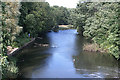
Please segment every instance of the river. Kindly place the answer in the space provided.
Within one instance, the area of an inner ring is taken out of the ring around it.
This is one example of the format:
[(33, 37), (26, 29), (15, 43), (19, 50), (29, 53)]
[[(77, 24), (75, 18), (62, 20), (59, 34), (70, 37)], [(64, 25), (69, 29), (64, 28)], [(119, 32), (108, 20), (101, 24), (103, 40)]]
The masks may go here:
[[(49, 47), (41, 47), (37, 46), (37, 47), (34, 45), (27, 49), (23, 50), (24, 56), (22, 56), (23, 61), (21, 62), (20, 63), (20, 71), (22, 75), (22, 77), (27, 78), (117, 78), (119, 77), (118, 73), (118, 62), (114, 57), (109, 54), (105, 53), (93, 52), (88, 52), (82, 51), (83, 45), (83, 44), (87, 42), (84, 38), (78, 35), (77, 36), (77, 31), (75, 29), (71, 29), (67, 30), (59, 30), (59, 32), (49, 32), (43, 40), (42, 43), (47, 44), (49, 44)], [(37, 41), (38, 44), (41, 41)]]

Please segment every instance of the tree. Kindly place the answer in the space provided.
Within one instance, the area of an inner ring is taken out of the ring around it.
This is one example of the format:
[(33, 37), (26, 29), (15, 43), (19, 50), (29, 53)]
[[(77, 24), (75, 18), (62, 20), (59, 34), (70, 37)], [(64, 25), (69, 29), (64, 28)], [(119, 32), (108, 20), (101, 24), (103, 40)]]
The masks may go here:
[(68, 19), (70, 14), (67, 8), (60, 6), (62, 7), (54, 6), (52, 8), (55, 21), (56, 21), (57, 25), (67, 25), (68, 23)]
[(20, 13), (19, 12), (19, 6), (20, 6), (18, 2), (13, 3), (11, 2), (6, 2), (8, 3), (4, 2), (1, 2), (2, 15), (0, 16), (2, 16), (1, 19), (1, 25), (2, 27), (1, 32), (2, 32), (1, 37), (2, 35), (1, 42), (1, 47), (2, 49), (0, 55), (0, 64), (1, 62), (0, 66), (2, 66), (2, 74), (3, 78), (16, 78), (18, 70), (17, 66), (16, 68), (16, 63), (8, 58), (7, 53), (7, 47), (10, 46), (14, 46), (12, 45), (16, 37), (16, 34), (17, 36), (20, 32), (21, 31), (21, 27), (20, 27), (16, 24), (18, 24), (18, 17)]
[(120, 30), (119, 17), (120, 19), (119, 13), (120, 15), (120, 7), (119, 5), (120, 3), (79, 3), (77, 6), (77, 10), (76, 12), (78, 15), (79, 16), (76, 22), (76, 25), (80, 27), (83, 27), (84, 31), (83, 30), (83, 35), (86, 36), (86, 37), (91, 39), (101, 47), (108, 51), (108, 53), (110, 53), (118, 59), (120, 58)]
[[(37, 36), (39, 34), (46, 32), (54, 27), (55, 23), (55, 21), (53, 17), (53, 13), (52, 10), (47, 2), (41, 2), (37, 3), (37, 2), (30, 3), (22, 2), (21, 4), (22, 6), (20, 10), (21, 14), (19, 24), (20, 25), (24, 26), (23, 28), (25, 34), (25, 32), (30, 33), (34, 38), (35, 34)], [(28, 6), (31, 5), (31, 7)]]

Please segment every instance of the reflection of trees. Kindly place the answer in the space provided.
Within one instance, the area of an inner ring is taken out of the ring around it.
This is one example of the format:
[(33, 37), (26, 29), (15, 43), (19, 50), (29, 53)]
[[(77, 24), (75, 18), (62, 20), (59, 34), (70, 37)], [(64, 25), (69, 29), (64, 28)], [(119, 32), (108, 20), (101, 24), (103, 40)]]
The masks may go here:
[[(97, 75), (101, 75), (101, 76), (103, 75), (104, 77), (108, 77), (112, 76), (110, 77), (116, 77), (114, 76), (118, 77), (118, 69), (119, 71), (118, 65), (118, 61), (114, 59), (114, 57), (110, 55), (106, 54), (99, 53), (85, 52), (81, 52), (83, 53), (78, 54), (80, 55), (74, 56), (75, 62), (74, 60), (74, 65), (76, 69), (76, 72), (79, 74), (85, 74), (86, 77), (91, 76), (88, 74), (93, 74), (97, 76)], [(108, 74), (110, 75), (105, 75)], [(97, 74), (98, 73), (100, 74)]]
[[(46, 66), (47, 64), (46, 63), (47, 59), (49, 59), (50, 54), (46, 52), (43, 51), (47, 51), (49, 47), (34, 47), (34, 44), (31, 45), (23, 50), (21, 51), (23, 52), (19, 53), (20, 55), (18, 57), (18, 63), (20, 71), (22, 74), (23, 75), (19, 75), (23, 77), (25, 75), (26, 77), (25, 73), (28, 72), (32, 72), (32, 70), (41, 66), (42, 67)], [(45, 44), (49, 44), (49, 40), (47, 36), (45, 36), (42, 40), (40, 39), (41, 40), (37, 39), (35, 42), (36, 44), (40, 44), (41, 43)]]
[[(23, 76), (27, 76), (23, 74), (27, 73), (25, 72), (31, 72), (32, 70), (37, 68), (41, 66), (42, 67), (46, 66), (47, 64), (46, 65), (46, 61), (49, 57), (49, 54), (40, 54), (40, 52), (36, 52), (38, 53), (34, 52), (36, 53), (31, 55), (29, 54), (24, 54), (22, 58), (21, 56), (22, 59), (19, 60), (22, 60), (18, 63), (20, 71), (23, 75)], [(21, 76), (22, 76), (22, 75), (21, 74)]]
[(76, 43), (75, 47), (76, 51), (77, 54), (81, 53), (83, 49), (83, 40), (84, 42), (83, 36), (77, 35), (76, 36)]
[(81, 53), (77, 56), (73, 57), (75, 58), (75, 60), (74, 64), (76, 68), (81, 69), (79, 68), (86, 69), (94, 69), (98, 67), (98, 66), (107, 67), (113, 67), (111, 68), (115, 67), (113, 68), (118, 67), (118, 61), (116, 61), (113, 57), (113, 56), (107, 54), (97, 53), (88, 52), (84, 52), (82, 53)]
[(98, 67), (98, 66), (109, 67), (118, 67), (118, 61), (114, 59), (114, 57), (110, 55), (105, 53), (101, 53), (89, 52), (85, 52), (81, 51), (83, 50), (83, 44), (87, 42), (82, 36), (77, 35), (76, 38), (76, 43), (75, 47), (76, 45), (76, 50), (78, 54), (78, 55), (73, 57), (75, 60), (74, 64), (76, 68), (81, 69), (79, 68), (86, 69), (94, 69)]

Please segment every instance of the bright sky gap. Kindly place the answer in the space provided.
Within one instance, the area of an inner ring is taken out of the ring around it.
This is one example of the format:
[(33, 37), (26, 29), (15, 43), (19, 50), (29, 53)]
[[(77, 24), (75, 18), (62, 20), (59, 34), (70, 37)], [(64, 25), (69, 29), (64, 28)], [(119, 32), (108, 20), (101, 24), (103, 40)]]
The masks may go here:
[(78, 2), (80, 1), (78, 0), (46, 0), (46, 3), (47, 1), (50, 5), (51, 6), (58, 5), (56, 6), (61, 6), (69, 8), (75, 8), (76, 7)]

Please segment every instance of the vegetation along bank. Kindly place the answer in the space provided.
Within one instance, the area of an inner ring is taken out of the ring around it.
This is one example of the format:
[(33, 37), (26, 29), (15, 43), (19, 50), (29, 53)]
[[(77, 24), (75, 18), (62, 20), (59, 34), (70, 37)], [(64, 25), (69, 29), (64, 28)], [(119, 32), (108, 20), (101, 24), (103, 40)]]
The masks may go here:
[[(2, 73), (2, 78), (15, 78), (19, 75), (18, 72), (19, 70), (16, 64), (17, 59), (14, 57), (9, 57), (8, 55), (10, 52), (19, 48), (32, 39), (42, 35), (43, 34), (54, 29), (58, 29), (56, 28), (61, 24), (63, 28), (64, 26), (62, 25), (69, 25), (77, 29), (78, 33), (88, 39), (92, 40), (92, 43), (98, 46), (99, 46), (100, 49), (92, 51), (97, 51), (101, 49), (111, 54), (118, 60), (120, 57), (120, 3), (112, 3), (108, 2), (104, 3), (99, 3), (85, 2), (83, 3), (79, 2), (76, 7), (77, 8), (68, 8), (56, 6), (50, 6), (49, 3), (45, 2), (28, 2), (30, 3), (24, 2), (20, 2), (22, 3), (16, 2), (15, 3), (9, 2), (1, 2), (0, 5), (0, 16), (1, 20), (0, 25), (0, 44), (1, 48), (0, 53), (0, 59), (1, 63), (0, 65), (0, 69)], [(89, 48), (85, 47), (85, 50)]]

